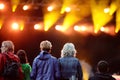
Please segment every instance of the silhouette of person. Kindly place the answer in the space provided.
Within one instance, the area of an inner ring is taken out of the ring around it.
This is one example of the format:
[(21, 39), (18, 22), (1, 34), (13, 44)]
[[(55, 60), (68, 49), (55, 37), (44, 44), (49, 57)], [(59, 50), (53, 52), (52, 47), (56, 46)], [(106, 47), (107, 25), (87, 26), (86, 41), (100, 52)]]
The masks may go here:
[[(11, 60), (17, 62), (17, 63), (20, 63), (20, 61), (17, 55), (17, 56), (14, 54), (14, 45), (13, 42), (9, 40), (5, 41), (3, 41), (1, 46), (1, 54), (0, 54), (0, 73), (1, 75), (0, 75), (0, 80), (23, 80), (23, 73), (22, 73), (22, 69), (21, 66), (18, 69), (19, 76), (17, 77), (15, 75), (16, 75), (16, 73), (13, 73), (13, 77), (11, 76), (10, 77), (4, 76), (4, 73), (3, 72), (4, 72), (4, 69), (6, 69), (5, 66), (7, 64), (6, 62), (9, 60)], [(3, 74), (3, 75), (2, 75)]]
[(98, 62), (97, 67), (97, 71), (94, 76), (90, 77), (89, 80), (117, 80), (114, 78), (109, 74), (108, 73), (109, 69), (109, 65), (107, 61), (102, 60)]
[(83, 76), (83, 74), (80, 62), (75, 56), (76, 56), (76, 51), (75, 47), (73, 43), (65, 43), (65, 45), (64, 45), (62, 50), (61, 51), (61, 58), (59, 58), (60, 69), (61, 73), (61, 80), (77, 80), (75, 79), (79, 80), (82, 80)]
[(24, 74), (24, 80), (30, 80), (30, 77), (31, 67), (28, 62), (27, 55), (25, 51), (26, 50), (18, 50), (16, 54), (18, 57), (19, 57), (22, 68), (22, 70)]
[(38, 56), (34, 59), (32, 66), (31, 79), (32, 80), (59, 80), (60, 76), (59, 64), (57, 58), (53, 57), (50, 53), (51, 53), (52, 45), (50, 41), (46, 40), (44, 42), (43, 40), (40, 44), (40, 47), (41, 51)]

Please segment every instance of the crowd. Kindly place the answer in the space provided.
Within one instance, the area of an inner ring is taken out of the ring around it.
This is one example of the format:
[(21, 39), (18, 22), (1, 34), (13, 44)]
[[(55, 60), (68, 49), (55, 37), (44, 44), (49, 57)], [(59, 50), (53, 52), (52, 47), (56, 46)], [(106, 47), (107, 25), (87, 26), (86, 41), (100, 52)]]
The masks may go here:
[[(83, 77), (84, 73), (83, 72), (81, 63), (79, 59), (75, 57), (77, 52), (73, 43), (65, 43), (61, 51), (61, 57), (57, 59), (56, 57), (52, 56), (51, 52), (52, 50), (52, 44), (50, 41), (46, 40), (41, 42), (40, 45), (40, 50), (39, 54), (35, 57), (33, 61), (32, 66), (30, 65), (28, 60), (26, 51), (21, 49), (16, 52), (18, 53), (14, 53), (14, 45), (12, 41), (8, 40), (7, 41), (3, 41), (1, 45), (0, 62), (0, 80), (84, 80)], [(107, 61), (103, 60), (102, 60), (98, 62), (97, 69), (96, 73), (92, 76), (90, 76), (88, 80), (117, 80), (109, 74), (109, 65)]]

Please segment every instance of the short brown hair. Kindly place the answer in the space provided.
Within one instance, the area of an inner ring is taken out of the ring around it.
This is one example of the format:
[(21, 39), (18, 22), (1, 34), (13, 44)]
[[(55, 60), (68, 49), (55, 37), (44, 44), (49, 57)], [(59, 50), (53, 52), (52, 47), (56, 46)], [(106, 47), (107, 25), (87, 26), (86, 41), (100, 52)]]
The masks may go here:
[(46, 50), (47, 51), (51, 49), (52, 47), (52, 45), (50, 41), (46, 40), (44, 42), (43, 40), (40, 44), (40, 47), (42, 50)]

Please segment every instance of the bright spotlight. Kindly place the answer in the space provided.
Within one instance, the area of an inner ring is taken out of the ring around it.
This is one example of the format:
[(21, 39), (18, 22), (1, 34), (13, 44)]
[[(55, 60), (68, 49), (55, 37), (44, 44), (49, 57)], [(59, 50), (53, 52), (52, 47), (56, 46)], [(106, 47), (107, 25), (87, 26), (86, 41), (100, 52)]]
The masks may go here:
[(5, 7), (6, 6), (2, 3), (0, 3), (0, 10), (3, 10)]
[(69, 7), (65, 8), (66, 13), (67, 12), (70, 12), (72, 10), (70, 9), (72, 8)]
[(15, 23), (12, 24), (12, 29), (17, 30), (19, 29), (19, 24), (15, 22)]
[(35, 24), (34, 27), (35, 30), (41, 30), (42, 29), (42, 25), (38, 24)]
[(82, 31), (86, 31), (88, 29), (84, 26), (83, 27), (82, 25), (80, 30)]
[(110, 12), (110, 8), (105, 8), (104, 11), (104, 13), (109, 13)]
[(49, 6), (47, 9), (48, 11), (52, 11), (53, 10), (53, 6)]
[(106, 30), (104, 29), (106, 28), (102, 27), (99, 29), (104, 32)]
[(55, 29), (60, 31), (61, 29), (62, 31), (62, 26), (60, 25), (56, 25)]
[(107, 28), (103, 27), (101, 27), (100, 31), (108, 33), (109, 32), (109, 28), (105, 27)]
[(74, 26), (74, 30), (77, 31), (79, 30), (79, 26)]
[(24, 5), (23, 8), (23, 10), (28, 10), (29, 8), (29, 6), (28, 5)]

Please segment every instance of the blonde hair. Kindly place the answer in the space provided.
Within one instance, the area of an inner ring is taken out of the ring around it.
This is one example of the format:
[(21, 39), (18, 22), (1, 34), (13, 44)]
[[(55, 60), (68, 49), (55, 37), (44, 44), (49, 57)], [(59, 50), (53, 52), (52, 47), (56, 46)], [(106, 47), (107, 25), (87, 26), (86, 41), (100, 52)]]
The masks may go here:
[(40, 44), (40, 48), (43, 50), (50, 50), (52, 47), (52, 45), (50, 41), (46, 40), (44, 42), (43, 40)]
[(65, 45), (64, 43), (63, 49), (61, 51), (61, 57), (70, 56), (74, 56), (76, 54), (76, 50), (74, 44), (72, 43), (66, 43)]
[(1, 49), (2, 53), (5, 52), (14, 52), (14, 45), (12, 41), (8, 40), (7, 41), (3, 41), (2, 44)]

